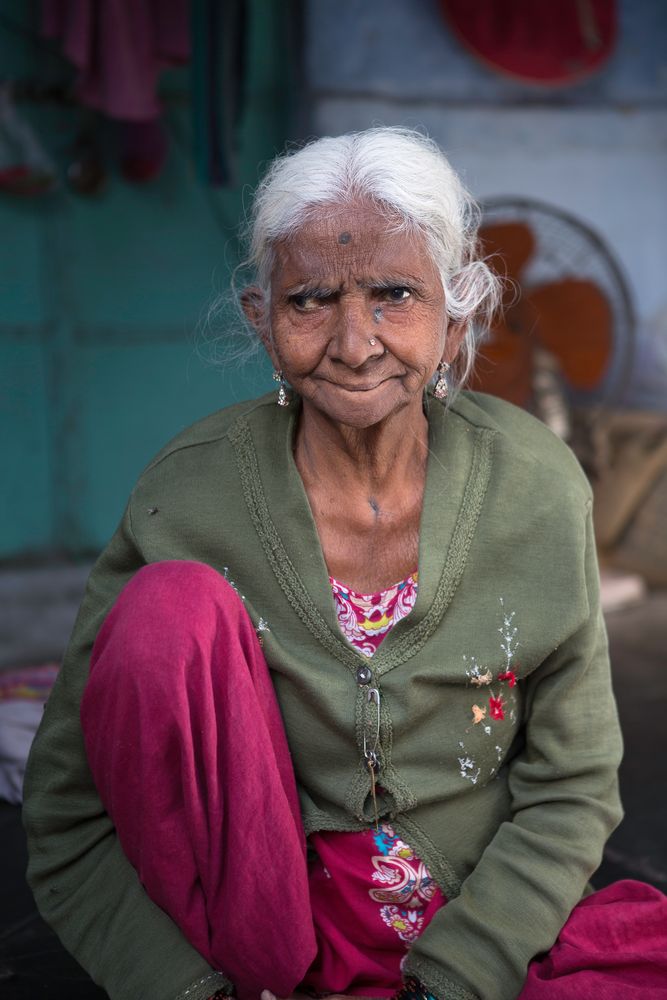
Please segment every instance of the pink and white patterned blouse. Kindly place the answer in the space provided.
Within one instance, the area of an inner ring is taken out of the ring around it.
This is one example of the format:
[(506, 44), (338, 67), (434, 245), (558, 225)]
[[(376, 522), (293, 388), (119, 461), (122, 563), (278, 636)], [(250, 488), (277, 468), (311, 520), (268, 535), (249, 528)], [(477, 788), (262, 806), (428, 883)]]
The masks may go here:
[(394, 625), (409, 614), (415, 604), (418, 588), (418, 573), (415, 571), (405, 579), (382, 591), (371, 594), (356, 593), (332, 577), (329, 578), (335, 603), (339, 626), (347, 640), (367, 657), (371, 657)]

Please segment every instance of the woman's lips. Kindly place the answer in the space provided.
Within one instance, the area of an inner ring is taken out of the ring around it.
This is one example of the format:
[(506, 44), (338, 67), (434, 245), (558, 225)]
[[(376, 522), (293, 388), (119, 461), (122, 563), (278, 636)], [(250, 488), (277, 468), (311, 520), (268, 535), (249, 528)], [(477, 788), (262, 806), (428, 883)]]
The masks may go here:
[(350, 392), (367, 392), (372, 390), (378, 387), (382, 383), (375, 383), (371, 385), (346, 385), (338, 383), (334, 383), (337, 387)]
[(389, 380), (390, 376), (370, 383), (344, 383), (325, 378), (324, 381), (339, 389), (350, 392), (367, 392), (377, 388)]

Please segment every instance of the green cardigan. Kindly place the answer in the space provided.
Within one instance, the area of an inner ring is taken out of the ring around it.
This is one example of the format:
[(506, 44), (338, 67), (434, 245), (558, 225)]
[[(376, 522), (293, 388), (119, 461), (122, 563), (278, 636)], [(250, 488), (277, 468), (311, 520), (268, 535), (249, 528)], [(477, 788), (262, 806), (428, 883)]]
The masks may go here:
[(183, 432), (161, 452), (141, 477), (115, 536), (93, 570), (67, 655), (31, 753), (25, 787), (25, 818), (30, 850), (29, 880), (42, 913), (68, 948), (114, 1000), (201, 1000), (227, 981), (209, 967), (165, 914), (148, 898), (124, 855), (93, 786), (82, 743), (79, 710), (92, 641), (121, 587), (145, 563), (168, 559), (200, 560), (233, 579), (264, 642), (293, 757), (306, 830), (360, 830), (370, 823), (369, 778), (362, 759), (363, 736), (375, 725), (365, 686), (356, 683), (359, 664), (369, 665), (381, 694), (381, 811), (424, 860), (449, 901), (411, 948), (405, 969), (445, 1000), (514, 1000), (521, 988), (530, 958), (549, 948), (599, 863), (606, 838), (621, 818), (616, 775), (621, 746), (600, 607), (589, 486), (567, 447), (530, 416), (492, 397), (464, 393), (448, 411), (432, 398), (428, 402), (430, 453), (420, 535), (418, 599), (412, 613), (397, 624), (370, 662), (346, 643), (338, 627), (326, 566), (291, 447), (298, 403), (283, 412), (271, 396), (220, 411)]

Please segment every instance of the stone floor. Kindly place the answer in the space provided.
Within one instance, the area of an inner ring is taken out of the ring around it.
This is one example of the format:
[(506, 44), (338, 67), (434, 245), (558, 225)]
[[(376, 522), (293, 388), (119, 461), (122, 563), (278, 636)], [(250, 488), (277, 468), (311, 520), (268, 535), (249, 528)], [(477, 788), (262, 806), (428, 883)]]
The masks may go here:
[[(639, 605), (608, 614), (613, 672), (627, 752), (621, 769), (621, 783), (627, 817), (609, 841), (603, 863), (593, 882), (599, 888), (620, 877), (645, 880), (667, 893), (667, 797), (665, 793), (665, 766), (667, 751), (667, 591), (650, 593)], [(24, 878), (26, 855), (19, 808), (0, 802), (0, 996), (5, 1000), (86, 1000), (104, 996), (68, 954), (38, 916)], [(32, 569), (0, 573), (0, 667), (57, 659), (70, 630), (88, 566)]]

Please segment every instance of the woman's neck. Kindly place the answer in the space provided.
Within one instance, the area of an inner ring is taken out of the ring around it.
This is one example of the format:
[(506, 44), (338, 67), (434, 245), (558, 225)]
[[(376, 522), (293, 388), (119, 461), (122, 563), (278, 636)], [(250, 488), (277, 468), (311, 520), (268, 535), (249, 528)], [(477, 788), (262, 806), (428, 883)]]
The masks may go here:
[(335, 484), (338, 490), (353, 489), (354, 493), (381, 494), (390, 494), (424, 476), (428, 451), (428, 423), (420, 404), (402, 409), (381, 423), (368, 428), (356, 428), (333, 422), (304, 400), (295, 445), (295, 462), (304, 481)]
[(428, 425), (420, 405), (413, 413), (406, 408), (382, 425), (366, 429), (357, 429), (332, 423), (305, 403), (296, 437), (295, 460), (307, 494), (329, 574), (359, 592), (368, 593), (383, 589), (405, 578), (418, 564), (419, 530), (426, 473)]

